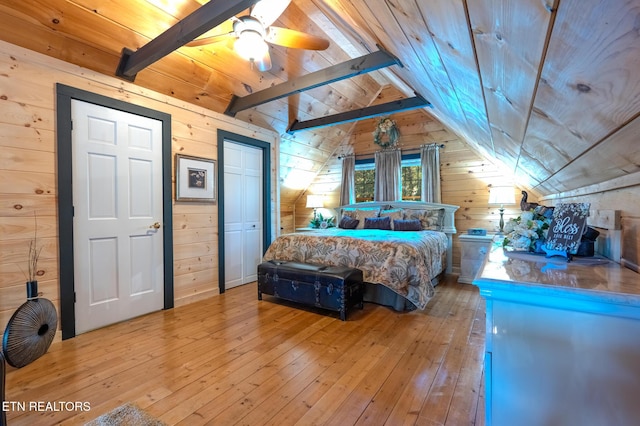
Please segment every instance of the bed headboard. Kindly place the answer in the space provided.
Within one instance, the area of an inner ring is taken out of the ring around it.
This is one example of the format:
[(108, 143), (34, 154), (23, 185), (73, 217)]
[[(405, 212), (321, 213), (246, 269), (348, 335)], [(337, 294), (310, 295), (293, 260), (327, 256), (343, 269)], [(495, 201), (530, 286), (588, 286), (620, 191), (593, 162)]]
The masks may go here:
[(410, 201), (374, 201), (370, 202), (363, 202), (341, 206), (337, 209), (339, 214), (342, 208), (372, 208), (379, 207), (382, 209), (393, 209), (397, 208), (408, 209), (437, 209), (444, 208), (445, 212), (444, 218), (443, 231), (448, 234), (453, 234), (457, 233), (455, 225), (455, 219), (454, 215), (459, 206), (437, 203)]
[[(393, 209), (397, 208), (408, 209), (439, 209), (444, 208), (444, 222), (442, 231), (447, 234), (448, 239), (447, 262), (446, 273), (452, 273), (452, 235), (457, 233), (455, 225), (455, 212), (460, 206), (437, 203), (410, 201), (375, 201), (371, 202), (363, 202), (341, 206), (337, 209), (339, 217), (342, 208), (372, 208), (379, 207), (382, 209)], [(337, 223), (342, 218), (338, 217)]]

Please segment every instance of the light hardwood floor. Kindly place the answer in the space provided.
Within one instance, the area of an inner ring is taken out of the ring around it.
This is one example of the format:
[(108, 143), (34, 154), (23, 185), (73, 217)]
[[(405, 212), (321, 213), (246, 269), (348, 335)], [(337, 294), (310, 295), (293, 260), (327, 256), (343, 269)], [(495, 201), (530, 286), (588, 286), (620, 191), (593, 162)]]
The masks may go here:
[[(126, 402), (133, 402), (152, 415), (172, 425), (294, 425), (326, 424), (331, 425), (484, 425), (483, 369), (485, 303), (474, 286), (456, 283), (453, 275), (437, 287), (436, 295), (425, 310), (401, 313), (367, 302), (364, 309), (350, 312), (346, 322), (339, 321), (337, 313), (297, 308), (269, 297), (259, 302), (255, 283), (232, 289), (220, 296), (171, 310), (151, 314), (54, 344), (42, 358), (19, 370), (9, 368), (6, 381), (8, 402), (26, 402), (27, 411), (7, 411), (8, 425), (82, 424)], [(85, 402), (90, 404), (90, 411), (28, 411), (31, 401), (56, 402)]]

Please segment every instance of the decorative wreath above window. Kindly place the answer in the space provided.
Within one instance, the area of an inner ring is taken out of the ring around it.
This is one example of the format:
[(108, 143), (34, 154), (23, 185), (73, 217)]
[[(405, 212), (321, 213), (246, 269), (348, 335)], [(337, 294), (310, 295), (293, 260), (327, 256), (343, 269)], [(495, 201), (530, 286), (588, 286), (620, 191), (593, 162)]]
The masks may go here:
[(373, 134), (374, 139), (374, 143), (384, 148), (389, 147), (395, 146), (399, 138), (399, 131), (394, 121), (388, 117), (382, 117), (379, 121)]

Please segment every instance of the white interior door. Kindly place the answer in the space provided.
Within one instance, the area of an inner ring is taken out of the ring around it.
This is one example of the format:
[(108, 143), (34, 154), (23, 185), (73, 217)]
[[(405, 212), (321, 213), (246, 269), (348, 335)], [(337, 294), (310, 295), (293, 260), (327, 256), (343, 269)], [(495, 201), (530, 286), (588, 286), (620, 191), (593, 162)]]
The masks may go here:
[(225, 289), (257, 280), (257, 266), (260, 262), (262, 257), (263, 215), (262, 203), (263, 195), (262, 187), (263, 177), (263, 150), (242, 144), (224, 141), (224, 208), (225, 262)]
[(157, 120), (80, 101), (72, 100), (73, 131), (72, 135), (73, 169), (74, 241), (74, 268), (76, 333), (81, 333), (154, 311), (162, 309), (164, 302), (162, 187), (162, 123)]

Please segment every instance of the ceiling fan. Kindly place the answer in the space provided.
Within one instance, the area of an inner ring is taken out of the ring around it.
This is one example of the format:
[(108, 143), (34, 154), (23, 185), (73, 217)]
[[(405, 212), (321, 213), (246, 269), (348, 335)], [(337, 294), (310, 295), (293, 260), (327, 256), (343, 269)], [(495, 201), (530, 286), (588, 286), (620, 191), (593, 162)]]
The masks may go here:
[(272, 26), (271, 25), (284, 11), (292, 0), (261, 0), (254, 5), (249, 15), (233, 17), (219, 25), (216, 29), (224, 31), (215, 35), (200, 38), (186, 44), (188, 46), (193, 47), (222, 42), (232, 43), (234, 49), (240, 56), (256, 65), (260, 71), (267, 71), (271, 69), (271, 60), (267, 43), (270, 43), (286, 47), (313, 50), (325, 50), (329, 45), (329, 41), (323, 38), (295, 30)]

